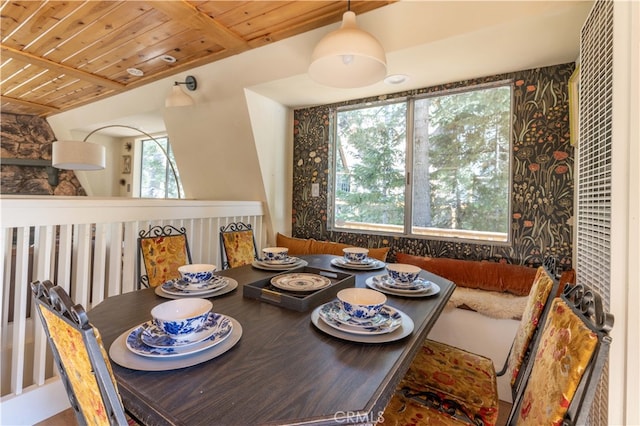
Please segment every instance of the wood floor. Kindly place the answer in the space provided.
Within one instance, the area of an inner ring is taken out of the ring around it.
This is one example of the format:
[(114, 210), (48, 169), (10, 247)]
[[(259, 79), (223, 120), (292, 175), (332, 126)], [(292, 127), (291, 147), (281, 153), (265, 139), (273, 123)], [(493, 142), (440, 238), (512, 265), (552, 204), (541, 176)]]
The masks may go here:
[[(78, 423), (72, 410), (68, 409), (58, 414), (35, 425), (36, 426), (77, 426)], [(508, 419), (508, 415), (511, 408), (511, 404), (503, 401), (499, 401), (499, 416), (496, 426), (505, 426)]]

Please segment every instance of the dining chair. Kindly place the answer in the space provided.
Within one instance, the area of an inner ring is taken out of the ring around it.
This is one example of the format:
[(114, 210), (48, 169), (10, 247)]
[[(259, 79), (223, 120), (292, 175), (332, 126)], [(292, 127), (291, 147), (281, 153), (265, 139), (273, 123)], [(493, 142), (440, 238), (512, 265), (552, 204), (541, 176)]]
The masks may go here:
[(232, 268), (250, 264), (258, 258), (258, 254), (253, 231), (251, 225), (239, 222), (230, 223), (220, 228), (220, 239), (222, 263), (223, 269)]
[(111, 368), (111, 364), (105, 351), (98, 330), (90, 324), (84, 308), (78, 304), (74, 304), (65, 290), (49, 281), (34, 281), (31, 285), (36, 307), (62, 381), (66, 390), (73, 410), (80, 425), (134, 425), (138, 422), (125, 412)]
[[(515, 396), (506, 425), (574, 425), (585, 424), (600, 376), (607, 358), (611, 341), (609, 334), (613, 326), (614, 316), (604, 310), (602, 300), (598, 293), (584, 285), (566, 286), (562, 295), (553, 299), (548, 313), (540, 332), (536, 337), (529, 362), (523, 366), (522, 385)], [(447, 400), (432, 392), (412, 388), (406, 385), (397, 389), (383, 415), (383, 425), (458, 425), (462, 424), (481, 425), (485, 424), (455, 400)]]
[[(169, 280), (181, 277), (177, 268), (192, 261), (185, 227), (177, 228), (170, 225), (157, 225), (139, 232), (138, 243), (137, 271), (139, 279), (139, 286), (154, 287), (161, 285)], [(141, 273), (143, 264), (145, 273)]]
[(449, 406), (456, 407), (463, 417), (467, 416), (485, 425), (496, 425), (499, 401), (497, 387), (497, 377), (507, 374), (510, 379), (512, 398), (516, 395), (522, 383), (523, 371), (521, 367), (526, 363), (536, 334), (539, 330), (539, 325), (547, 314), (552, 300), (558, 292), (557, 272), (554, 258), (548, 258), (538, 269), (515, 337), (503, 368), (497, 373), (491, 359), (450, 345), (427, 339), (412, 362), (399, 387), (407, 387), (415, 391), (424, 392), (434, 397), (447, 401)]

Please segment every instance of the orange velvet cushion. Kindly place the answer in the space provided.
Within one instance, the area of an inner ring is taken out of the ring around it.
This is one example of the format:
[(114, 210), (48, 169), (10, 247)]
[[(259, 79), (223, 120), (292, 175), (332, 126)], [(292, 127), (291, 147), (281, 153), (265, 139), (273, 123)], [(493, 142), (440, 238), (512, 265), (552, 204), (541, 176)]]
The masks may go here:
[(528, 295), (536, 275), (537, 269), (516, 265), (485, 261), (476, 261), (442, 258), (434, 258), (397, 253), (397, 262), (415, 265), (451, 281), (459, 286), (498, 292), (508, 292), (515, 295), (522, 296)]
[[(343, 249), (349, 247), (353, 247), (353, 245), (324, 241), (318, 241), (314, 239), (304, 239), (289, 237), (278, 233), (276, 236), (276, 245), (280, 247), (285, 247), (289, 248), (289, 254), (295, 256), (295, 255), (316, 254), (329, 254), (343, 256)], [(390, 247), (383, 247), (381, 248), (369, 248), (369, 252), (368, 256), (385, 262)]]

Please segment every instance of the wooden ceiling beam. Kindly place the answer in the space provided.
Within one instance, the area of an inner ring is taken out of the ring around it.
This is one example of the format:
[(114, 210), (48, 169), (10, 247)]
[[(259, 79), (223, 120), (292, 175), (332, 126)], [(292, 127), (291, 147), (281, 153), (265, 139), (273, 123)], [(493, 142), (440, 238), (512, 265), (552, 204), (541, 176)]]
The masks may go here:
[(36, 109), (46, 111), (46, 113), (51, 113), (60, 112), (60, 109), (52, 106), (37, 103), (7, 96), (0, 95), (0, 103), (13, 103), (22, 106)]
[(180, 21), (186, 27), (199, 30), (213, 38), (222, 47), (236, 53), (248, 50), (252, 47), (243, 38), (206, 14), (201, 12), (193, 5), (183, 0), (179, 1), (147, 1), (154, 8), (161, 11), (170, 17), (179, 17)]
[(124, 84), (114, 81), (80, 70), (40, 57), (3, 45), (0, 48), (3, 57), (11, 58), (37, 66), (77, 78), (81, 80), (87, 81), (97, 85), (116, 90), (123, 90), (127, 87)]

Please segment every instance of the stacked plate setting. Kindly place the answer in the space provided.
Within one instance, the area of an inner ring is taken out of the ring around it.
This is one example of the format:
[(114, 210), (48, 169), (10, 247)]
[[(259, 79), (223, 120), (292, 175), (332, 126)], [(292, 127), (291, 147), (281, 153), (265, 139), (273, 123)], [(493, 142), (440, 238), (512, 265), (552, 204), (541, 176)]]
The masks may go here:
[[(153, 319), (145, 322), (131, 330), (126, 337), (125, 343), (128, 350), (143, 357), (160, 358), (169, 358), (193, 354), (213, 347), (219, 344), (229, 337), (233, 330), (233, 324), (231, 318), (218, 313), (210, 312), (212, 304), (204, 299), (179, 299), (156, 306), (152, 312)], [(164, 313), (180, 315), (181, 310), (191, 317), (170, 321), (169, 328), (158, 312), (164, 309)], [(185, 324), (191, 324), (194, 320), (199, 325), (194, 328), (184, 327)], [(174, 324), (182, 325), (183, 329), (176, 329)], [(189, 314), (193, 309), (200, 310), (193, 314)]]
[(440, 290), (438, 285), (430, 281), (419, 277), (421, 269), (410, 265), (398, 264), (388, 264), (387, 267), (388, 274), (384, 274), (371, 277), (366, 280), (366, 285), (371, 288), (387, 294), (411, 297), (423, 297), (437, 294)]
[(267, 247), (262, 250), (263, 255), (262, 259), (255, 260), (252, 264), (253, 267), (265, 270), (282, 271), (301, 266), (307, 265), (307, 262), (296, 257), (288, 256), (288, 248), (284, 247)]
[(198, 284), (189, 283), (180, 278), (167, 281), (161, 287), (162, 291), (170, 295), (177, 296), (209, 296), (223, 289), (229, 285), (229, 279), (219, 276), (214, 275), (210, 280), (197, 283)]

